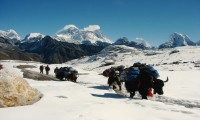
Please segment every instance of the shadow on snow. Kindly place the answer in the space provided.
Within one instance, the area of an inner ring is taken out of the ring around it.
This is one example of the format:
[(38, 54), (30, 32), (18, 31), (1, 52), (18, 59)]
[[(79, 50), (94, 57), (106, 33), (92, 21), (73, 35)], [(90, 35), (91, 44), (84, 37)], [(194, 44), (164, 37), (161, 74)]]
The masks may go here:
[(91, 94), (92, 96), (104, 98), (112, 98), (121, 99), (126, 98), (126, 97), (113, 93), (106, 93), (102, 95), (98, 94)]
[(109, 88), (109, 86), (101, 85), (97, 85), (99, 86), (91, 86), (87, 88), (92, 88), (102, 90), (108, 90)]

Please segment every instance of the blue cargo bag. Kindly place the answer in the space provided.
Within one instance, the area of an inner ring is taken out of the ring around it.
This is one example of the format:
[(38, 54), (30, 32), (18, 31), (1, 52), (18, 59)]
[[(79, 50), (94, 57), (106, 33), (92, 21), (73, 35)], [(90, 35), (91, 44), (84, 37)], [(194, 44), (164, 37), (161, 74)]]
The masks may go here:
[(154, 66), (148, 65), (147, 64), (146, 69), (156, 78), (158, 78), (160, 76), (158, 72), (155, 68), (152, 67)]
[(138, 75), (139, 77), (140, 71), (138, 67), (131, 67), (128, 69), (127, 80), (128, 81), (137, 80)]

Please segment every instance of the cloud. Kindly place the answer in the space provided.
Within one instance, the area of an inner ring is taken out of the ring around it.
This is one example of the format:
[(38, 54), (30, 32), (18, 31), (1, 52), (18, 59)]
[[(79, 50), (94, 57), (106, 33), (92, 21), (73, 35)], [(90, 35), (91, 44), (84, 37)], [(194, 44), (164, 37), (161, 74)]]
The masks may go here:
[(83, 30), (88, 31), (93, 31), (101, 29), (100, 28), (100, 26), (98, 25), (90, 25), (87, 27), (83, 28)]
[(137, 36), (136, 41), (142, 41), (140, 40), (144, 41), (144, 39), (142, 38), (138, 38)]

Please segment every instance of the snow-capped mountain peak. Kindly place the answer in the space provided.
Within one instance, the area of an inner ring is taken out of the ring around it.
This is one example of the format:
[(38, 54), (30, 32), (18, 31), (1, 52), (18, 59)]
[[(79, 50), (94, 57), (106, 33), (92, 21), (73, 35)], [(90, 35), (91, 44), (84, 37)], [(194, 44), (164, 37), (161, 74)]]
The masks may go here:
[(25, 40), (24, 38), (23, 42), (29, 42), (29, 43), (38, 41), (45, 37), (46, 36), (40, 33), (31, 33), (27, 35), (26, 34)]
[(197, 45), (192, 41), (191, 41), (189, 37), (187, 35), (180, 33), (174, 32), (176, 33), (172, 33), (170, 36), (168, 41), (163, 44), (160, 45), (159, 48), (171, 48), (181, 46), (189, 46), (187, 45), (192, 46)]
[(176, 32), (174, 33), (171, 35), (170, 34), (169, 42), (173, 43), (173, 44), (181, 46), (180, 45), (186, 46), (189, 44), (187, 42), (191, 41), (190, 38), (186, 35), (179, 33)]
[(136, 38), (136, 42), (138, 45), (142, 45), (146, 47), (147, 48), (151, 48), (152, 46), (146, 41), (142, 38)]
[(66, 37), (66, 33), (68, 35), (72, 34), (76, 34), (74, 33), (79, 31), (79, 28), (72, 24), (64, 26), (64, 28), (63, 28), (56, 33), (56, 35), (65, 35)]
[(14, 42), (15, 43), (21, 40), (21, 38), (17, 33), (15, 30), (11, 29), (6, 31), (0, 30), (0, 37), (3, 37), (8, 38), (13, 40)]
[(29, 34), (25, 37), (25, 39), (29, 39), (38, 37), (42, 37), (43, 39), (44, 35), (40, 33), (31, 33)]
[(81, 44), (85, 43), (83, 44), (96, 44), (97, 42), (101, 42), (112, 43), (109, 39), (104, 36), (99, 30), (100, 30), (100, 26), (98, 25), (89, 25), (89, 26), (82, 29), (80, 29), (74, 25), (70, 24), (72, 25), (67, 25), (56, 33), (53, 37), (58, 40), (61, 41), (73, 43)]

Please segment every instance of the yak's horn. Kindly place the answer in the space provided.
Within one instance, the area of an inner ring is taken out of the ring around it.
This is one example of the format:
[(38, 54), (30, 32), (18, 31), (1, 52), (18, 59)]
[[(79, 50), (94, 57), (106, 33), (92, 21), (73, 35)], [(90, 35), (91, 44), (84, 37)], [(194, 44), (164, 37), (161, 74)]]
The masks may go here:
[(169, 78), (168, 80), (168, 76), (166, 81), (163, 82), (168, 82)]

